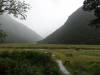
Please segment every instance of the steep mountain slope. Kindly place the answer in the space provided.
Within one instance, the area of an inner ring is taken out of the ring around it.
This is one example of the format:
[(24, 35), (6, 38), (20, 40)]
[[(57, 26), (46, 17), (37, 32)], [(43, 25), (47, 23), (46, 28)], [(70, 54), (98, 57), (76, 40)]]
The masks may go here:
[(13, 42), (18, 43), (32, 43), (38, 41), (42, 39), (39, 35), (29, 28), (22, 24), (16, 21), (9, 16), (7, 15), (4, 15), (0, 16), (0, 25), (1, 23), (0, 29), (1, 29), (7, 33), (7, 37), (5, 41), (6, 42), (15, 43)]
[(93, 12), (87, 12), (82, 9), (82, 7), (80, 8), (76, 11), (70, 16), (65, 24), (60, 28), (52, 34), (42, 41), (42, 43), (49, 43), (64, 44), (100, 44), (100, 29), (97, 29), (97, 30), (93, 27), (89, 26), (90, 22), (95, 19), (96, 19), (96, 18)]

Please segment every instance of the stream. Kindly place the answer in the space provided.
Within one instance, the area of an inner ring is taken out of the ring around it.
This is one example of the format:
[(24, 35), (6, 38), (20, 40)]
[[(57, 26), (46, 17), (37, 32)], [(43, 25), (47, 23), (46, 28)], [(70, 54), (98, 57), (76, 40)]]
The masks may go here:
[(56, 60), (57, 63), (59, 67), (61, 72), (65, 75), (70, 75), (69, 71), (66, 69), (61, 60)]

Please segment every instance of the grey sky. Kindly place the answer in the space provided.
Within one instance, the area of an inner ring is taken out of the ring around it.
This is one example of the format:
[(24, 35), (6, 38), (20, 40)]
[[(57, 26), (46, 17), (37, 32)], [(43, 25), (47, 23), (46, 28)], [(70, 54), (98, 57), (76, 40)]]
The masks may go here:
[(57, 29), (64, 24), (68, 17), (70, 15), (77, 9), (81, 6), (84, 0), (24, 0), (31, 5), (31, 9), (29, 10), (27, 20), (22, 23), (24, 23), (35, 31), (43, 37), (45, 37), (52, 33), (53, 32)]

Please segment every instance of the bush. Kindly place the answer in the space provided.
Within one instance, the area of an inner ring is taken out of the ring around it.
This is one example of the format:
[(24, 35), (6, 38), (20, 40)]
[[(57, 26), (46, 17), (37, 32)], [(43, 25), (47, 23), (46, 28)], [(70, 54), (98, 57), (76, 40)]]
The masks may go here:
[(0, 53), (0, 75), (61, 75), (59, 71), (59, 69), (57, 65), (53, 60), (49, 54), (42, 53), (36, 52), (24, 51), (26, 52), (4, 52)]

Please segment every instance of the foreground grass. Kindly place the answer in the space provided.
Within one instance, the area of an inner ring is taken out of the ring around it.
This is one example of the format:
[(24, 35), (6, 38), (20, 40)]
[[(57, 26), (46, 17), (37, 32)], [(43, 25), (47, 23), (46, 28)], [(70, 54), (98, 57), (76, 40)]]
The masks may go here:
[(17, 52), (19, 51), (15, 52), (17, 51), (12, 52), (4, 51), (5, 52), (1, 52), (0, 55), (0, 75), (61, 75), (61, 74), (59, 70), (58, 66), (49, 54), (41, 53), (42, 52), (27, 51)]
[[(7, 67), (7, 72), (10, 72), (12, 73), (7, 73), (10, 75), (17, 75), (62, 75), (59, 72), (59, 67), (58, 69), (56, 62), (55, 64), (54, 59), (59, 59), (63, 61), (63, 63), (67, 69), (71, 72), (72, 75), (100, 75), (100, 71), (99, 73), (100, 67), (100, 45), (63, 45), (47, 44), (1, 44), (0, 47), (0, 63), (3, 63), (8, 64), (7, 66), (9, 67), (9, 63), (13, 64), (14, 62), (14, 65), (18, 64), (18, 66), (15, 66), (15, 68), (9, 68), (11, 69), (10, 71)], [(35, 50), (36, 54), (34, 55), (33, 51), (34, 52)], [(44, 59), (46, 56), (46, 61), (44, 61)], [(35, 60), (36, 58), (37, 60), (37, 61)], [(34, 73), (34, 74), (31, 73), (35, 72)], [(0, 75), (4, 75), (2, 74), (0, 74)], [(36, 53), (38, 52), (39, 54)], [(42, 52), (42, 57), (41, 55)], [(46, 63), (48, 64), (43, 64)], [(14, 73), (11, 72), (14, 72), (16, 72)], [(41, 57), (41, 61), (40, 59)], [(8, 62), (6, 62), (7, 60)], [(11, 60), (12, 62), (10, 62)], [(22, 53), (23, 52), (25, 53)], [(22, 65), (23, 64), (25, 65)], [(2, 69), (2, 66), (1, 67)], [(48, 67), (45, 67), (46, 66)], [(16, 68), (17, 67), (17, 70)]]
[(60, 50), (59, 52), (59, 49), (57, 53), (57, 51), (54, 51), (52, 52), (56, 54), (56, 58), (61, 59), (62, 59), (63, 63), (68, 70), (71, 74), (72, 75), (100, 75), (100, 50), (77, 50), (79, 51), (73, 50)]
[(73, 75), (100, 75), (100, 62), (99, 62), (93, 61), (95, 62), (74, 62), (69, 64), (67, 63), (64, 64), (71, 73)]

